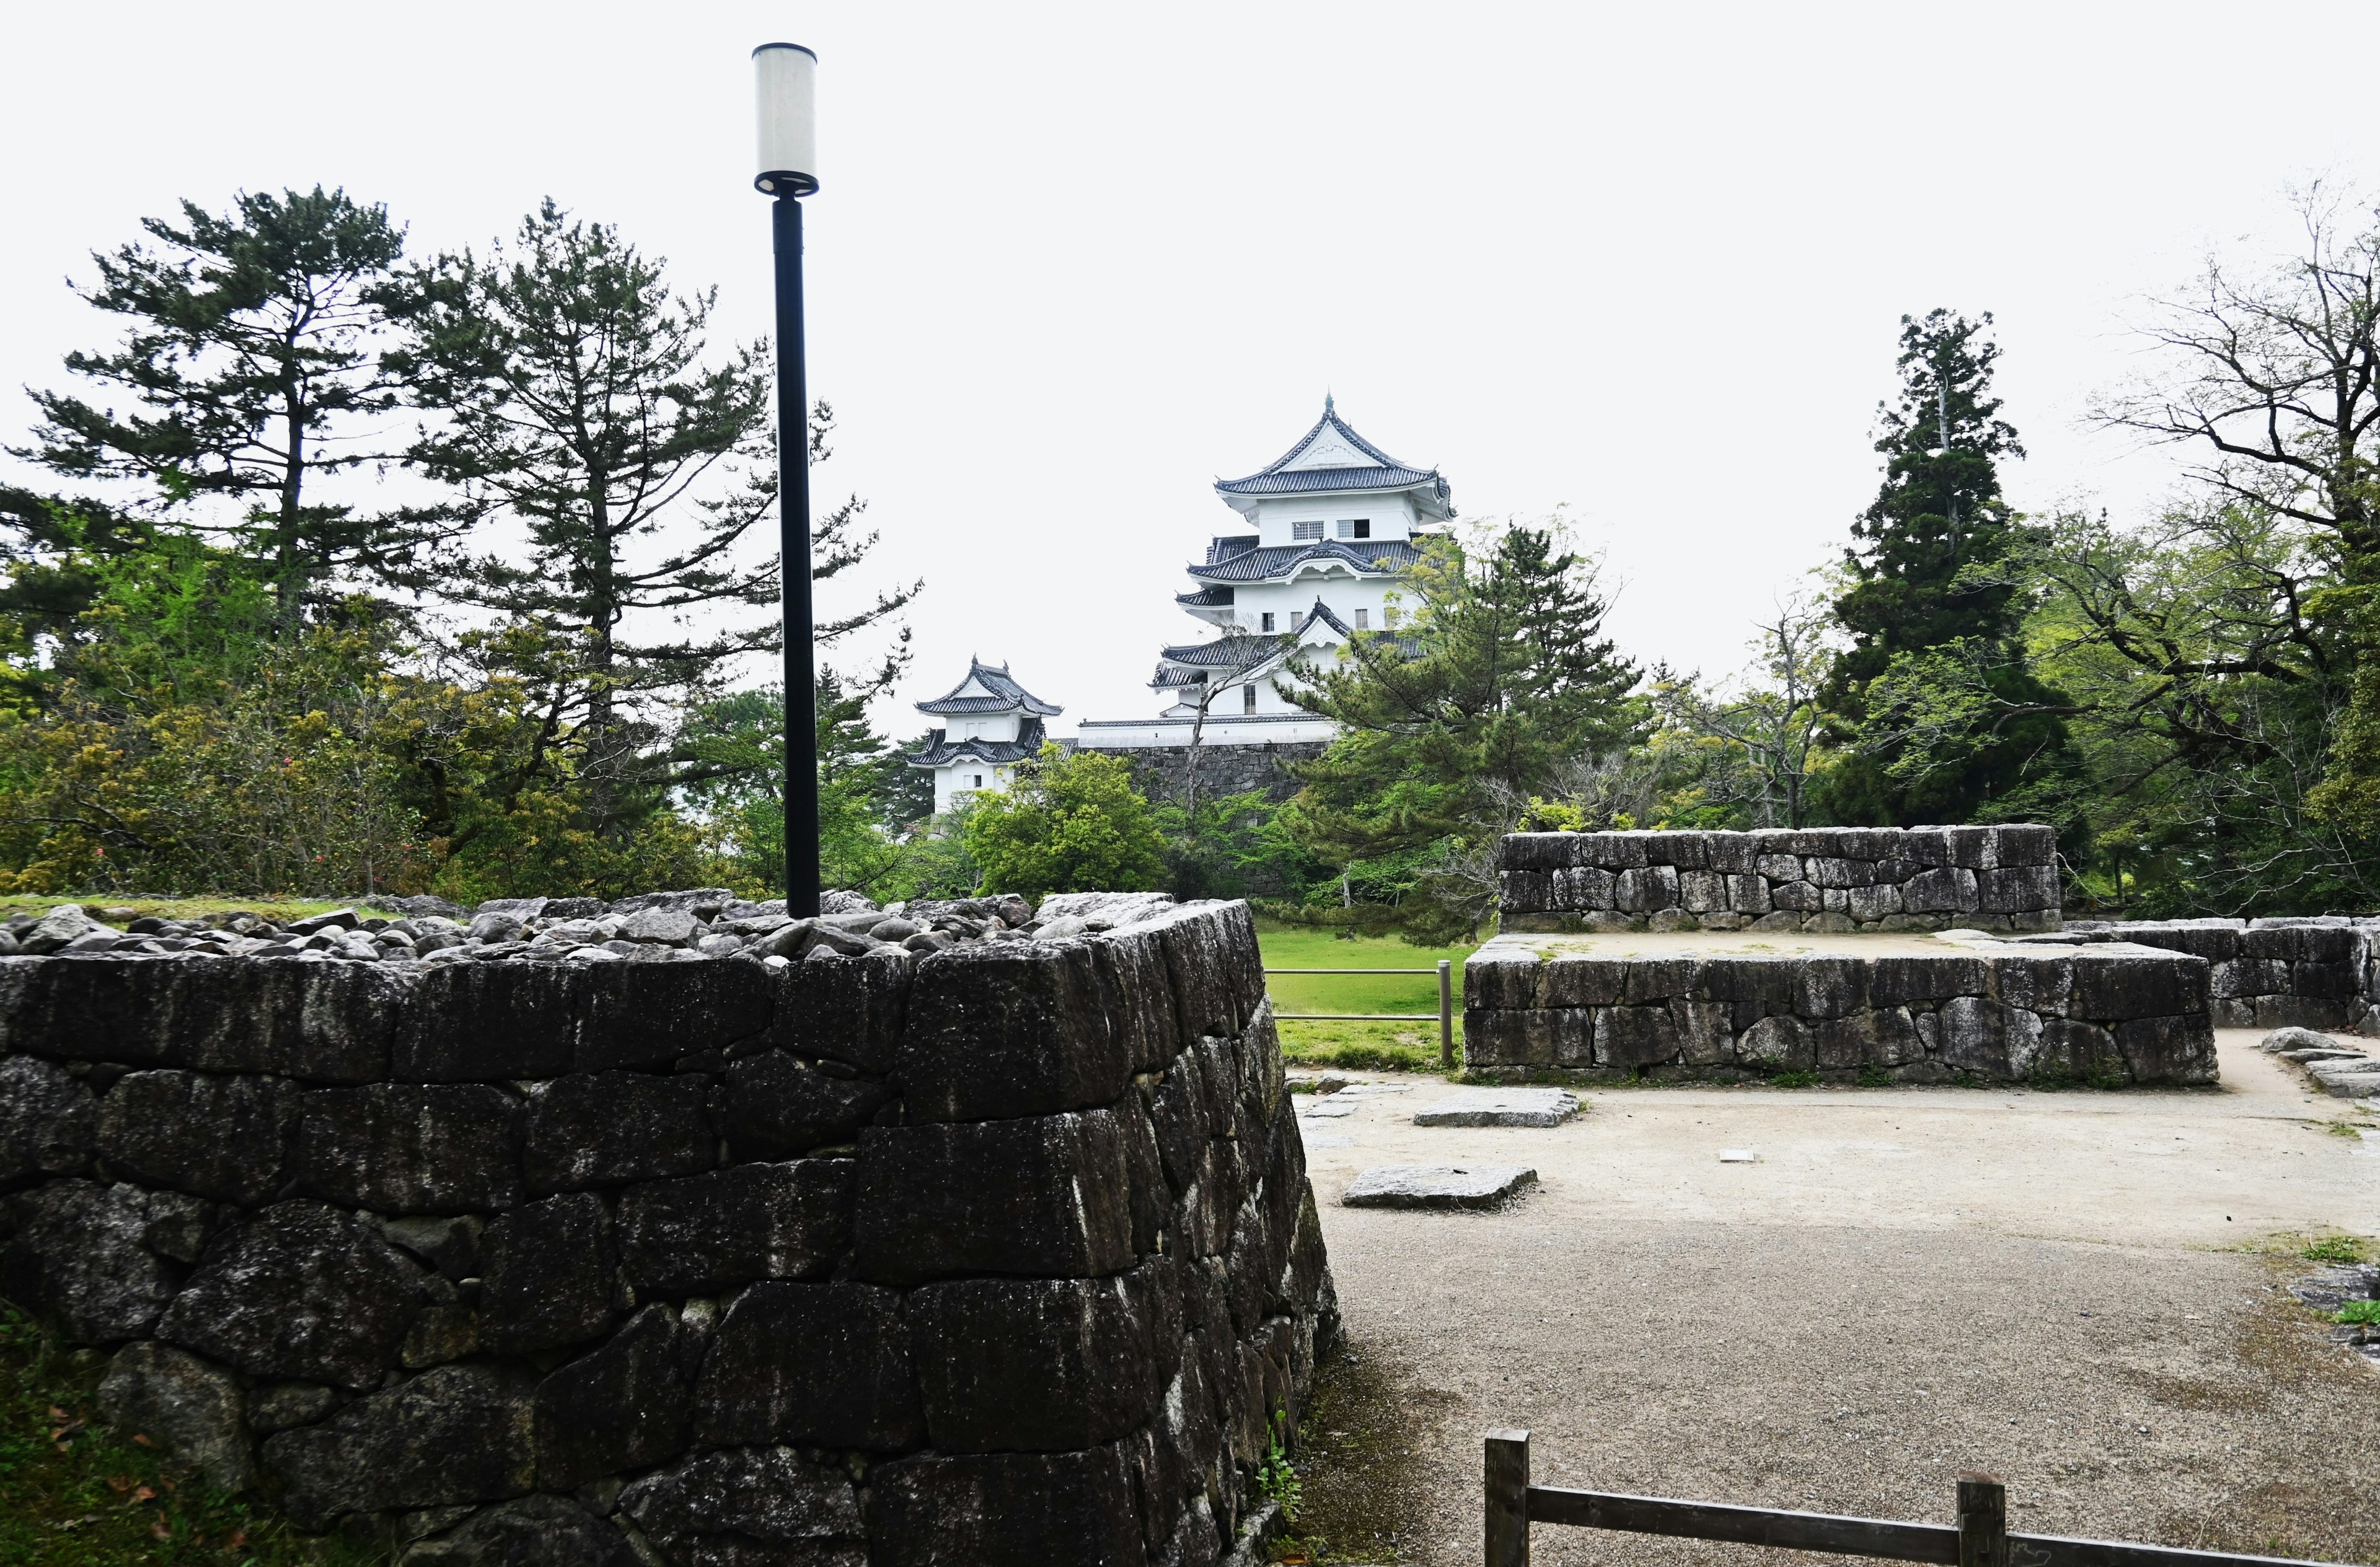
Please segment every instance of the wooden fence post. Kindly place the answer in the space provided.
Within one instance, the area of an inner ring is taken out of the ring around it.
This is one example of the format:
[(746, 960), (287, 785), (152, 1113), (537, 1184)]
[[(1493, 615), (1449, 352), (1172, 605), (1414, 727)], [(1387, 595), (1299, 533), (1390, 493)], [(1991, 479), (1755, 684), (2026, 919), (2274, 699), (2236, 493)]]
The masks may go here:
[(1527, 1567), (1529, 1557), (1529, 1530), (1526, 1498), (1530, 1476), (1529, 1431), (1510, 1428), (1490, 1430), (1485, 1440), (1485, 1567)]
[(1957, 1482), (1958, 1525), (1960, 1533), (1960, 1567), (2009, 1567), (2010, 1556), (2007, 1525), (2005, 1484), (1982, 1473), (1961, 1473)]
[(1453, 1041), (1451, 969), (1451, 959), (1439, 959), (1437, 964), (1439, 986), (1439, 1003), (1441, 1070), (1451, 1073), (1453, 1067)]

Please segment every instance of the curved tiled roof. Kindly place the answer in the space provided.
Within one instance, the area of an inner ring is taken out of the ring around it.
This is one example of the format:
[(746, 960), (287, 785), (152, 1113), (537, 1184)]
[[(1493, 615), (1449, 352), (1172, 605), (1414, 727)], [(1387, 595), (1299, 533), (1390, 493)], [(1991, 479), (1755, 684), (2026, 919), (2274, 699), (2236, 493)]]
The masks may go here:
[(1169, 646), (1160, 649), (1160, 658), (1165, 662), (1196, 667), (1217, 668), (1253, 668), (1280, 650), (1290, 640), (1290, 636), (1241, 633), (1196, 644)]
[[(1045, 703), (1028, 693), (1010, 677), (1006, 665), (992, 667), (972, 658), (968, 676), (943, 697), (914, 705), (919, 711), (939, 716), (950, 716), (1005, 712), (1018, 709), (1040, 716), (1057, 716), (1064, 710), (1061, 706)], [(971, 681), (994, 694), (985, 696), (960, 696)]]
[[(1261, 470), (1239, 479), (1219, 480), (1214, 488), (1221, 494), (1249, 496), (1359, 490), (1392, 490), (1428, 486), (1439, 501), (1447, 502), (1451, 494), (1446, 480), (1434, 470), (1420, 470), (1390, 456), (1362, 438), (1336, 414), (1332, 400), (1327, 397), (1322, 418), (1279, 458)], [(1374, 460), (1370, 465), (1291, 469), (1285, 466), (1304, 452), (1327, 427), (1358, 452)]]
[(1208, 608), (1232, 605), (1235, 601), (1235, 590), (1228, 585), (1212, 585), (1191, 592), (1176, 594), (1175, 601), (1185, 608)]
[(933, 767), (965, 760), (1001, 765), (1013, 764), (1037, 754), (1044, 741), (1044, 726), (1038, 717), (1022, 724), (1017, 741), (999, 741), (976, 738), (947, 740), (943, 729), (933, 730), (926, 749), (905, 758), (911, 766)]
[(1344, 563), (1364, 573), (1400, 573), (1420, 560), (1422, 551), (1409, 541), (1390, 539), (1372, 541), (1322, 541), (1242, 550), (1221, 560), (1187, 567), (1190, 576), (1209, 583), (1260, 582), (1286, 578), (1296, 566), (1309, 560), (1327, 560)]

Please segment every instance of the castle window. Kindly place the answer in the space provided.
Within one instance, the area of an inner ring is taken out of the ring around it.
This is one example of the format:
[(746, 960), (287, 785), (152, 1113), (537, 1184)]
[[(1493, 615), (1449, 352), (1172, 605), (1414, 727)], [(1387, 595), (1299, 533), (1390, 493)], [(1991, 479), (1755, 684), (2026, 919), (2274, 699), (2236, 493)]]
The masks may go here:
[(1319, 541), (1323, 536), (1323, 524), (1320, 520), (1296, 522), (1293, 524), (1293, 538), (1297, 541)]
[(1293, 611), (1291, 621), (1291, 630), (1294, 632), (1302, 630), (1307, 618), (1305, 611)]
[(1370, 519), (1340, 520), (1336, 525), (1337, 537), (1343, 539), (1366, 539), (1370, 537)]
[(1276, 631), (1276, 618), (1274, 612), (1267, 611), (1261, 613), (1261, 631), (1265, 633), (1272, 633)]
[(983, 786), (984, 778), (982, 774), (972, 775), (972, 787), (978, 790)]
[(1254, 685), (1244, 688), (1243, 710), (1245, 714), (1253, 715), (1257, 711), (1257, 693)]
[(1361, 608), (1354, 609), (1354, 629), (1361, 631), (1368, 629), (1368, 609)]

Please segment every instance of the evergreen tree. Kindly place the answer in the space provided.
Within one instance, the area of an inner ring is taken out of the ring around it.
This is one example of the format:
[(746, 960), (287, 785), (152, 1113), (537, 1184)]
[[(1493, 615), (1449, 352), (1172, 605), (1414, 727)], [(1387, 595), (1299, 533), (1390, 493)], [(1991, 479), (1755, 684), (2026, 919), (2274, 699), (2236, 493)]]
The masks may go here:
[(96, 307), (126, 319), (129, 332), (116, 352), (68, 355), (67, 369), (130, 400), (135, 411), (121, 415), (68, 393), (36, 391), (38, 444), (15, 451), (65, 476), (141, 480), (165, 512), (179, 515), (210, 498), (237, 508), (228, 520), (199, 510), (196, 520), (237, 536), (273, 582), (277, 633), (289, 635), (324, 584), (347, 573), (396, 584), (418, 584), (422, 547), (453, 522), (438, 508), (374, 516), (322, 498), (320, 480), (382, 456), (369, 444), (372, 418), (395, 406), (397, 392), (376, 364), (382, 317), (377, 293), (400, 258), (404, 239), (383, 210), (318, 187), (309, 194), (240, 195), (225, 216), (183, 202), (183, 221), (144, 220), (155, 247), (136, 242), (94, 257), (101, 284), (83, 295)]
[(1164, 842), (1148, 801), (1132, 783), (1129, 765), (1123, 758), (1093, 752), (1067, 752), (1049, 741), (1036, 757), (1016, 765), (1007, 791), (977, 793), (960, 826), (965, 850), (981, 873), (986, 892), (1016, 892), (1037, 901), (1047, 893), (1064, 891), (1133, 891), (1155, 888), (1164, 873)]
[(1921, 320), (1902, 318), (1900, 401), (1880, 406), (1876, 451), (1888, 459), (1881, 489), (1852, 530), (1857, 544), (1845, 554), (1852, 585), (1833, 605), (1852, 645), (1836, 663), (1822, 696), (1837, 720), (1829, 738), (1845, 754), (1821, 776), (1815, 798), (1821, 814), (1841, 824), (1896, 825), (2069, 816), (2080, 770), (2065, 731), (2062, 699), (2029, 670), (2020, 631), (2027, 607), (2018, 563), (2030, 532), (2001, 497), (1998, 460), (2024, 453), (1990, 386), (1999, 349), (1982, 335), (1993, 318), (1972, 321), (1937, 307)]

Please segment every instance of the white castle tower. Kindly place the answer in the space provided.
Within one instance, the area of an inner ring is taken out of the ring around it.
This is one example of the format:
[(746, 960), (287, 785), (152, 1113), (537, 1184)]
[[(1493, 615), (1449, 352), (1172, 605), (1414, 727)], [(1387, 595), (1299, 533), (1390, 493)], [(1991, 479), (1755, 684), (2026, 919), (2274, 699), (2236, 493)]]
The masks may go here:
[(1061, 715), (1062, 708), (1038, 699), (1012, 679), (1006, 665), (992, 667), (972, 658), (967, 677), (942, 697), (916, 704), (917, 710), (943, 719), (945, 725), (931, 731), (927, 749), (905, 758), (909, 765), (932, 771), (935, 787), (934, 811), (938, 814), (950, 810), (957, 797), (976, 790), (1004, 790), (1014, 765), (1038, 753), (1044, 741), (1045, 718)]
[(1281, 693), (1295, 677), (1283, 667), (1296, 657), (1319, 664), (1333, 662), (1353, 633), (1393, 629), (1398, 607), (1389, 602), (1394, 586), (1420, 556), (1414, 536), (1454, 517), (1449, 485), (1435, 470), (1420, 471), (1388, 455), (1354, 432), (1327, 396), (1322, 416), (1281, 458), (1247, 477), (1217, 482), (1215, 491), (1256, 530), (1214, 537), (1204, 562), (1187, 568), (1194, 588), (1175, 597), (1184, 611), (1222, 630), (1212, 640), (1163, 647), (1151, 687), (1171, 700), (1156, 719), (1083, 721), (1078, 729), (1083, 748), (1107, 750), (1188, 745), (1195, 729), (1201, 746), (1329, 741), (1337, 726), (1294, 706)]

